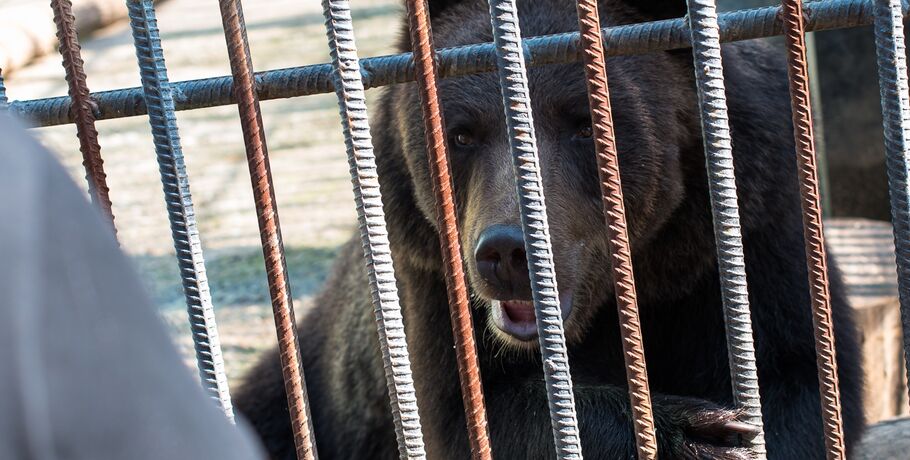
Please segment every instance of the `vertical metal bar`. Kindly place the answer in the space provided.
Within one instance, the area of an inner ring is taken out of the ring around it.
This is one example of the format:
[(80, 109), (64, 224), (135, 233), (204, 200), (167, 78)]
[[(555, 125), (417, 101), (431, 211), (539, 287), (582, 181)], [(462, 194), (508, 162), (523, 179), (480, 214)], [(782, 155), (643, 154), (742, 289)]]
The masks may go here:
[(438, 73), (428, 8), (426, 0), (407, 0), (407, 5), (411, 44), (412, 44), (417, 80), (425, 125), (428, 157), (436, 206), (437, 225), (445, 271), (447, 291), (457, 359), (458, 369), (472, 455), (475, 460), (489, 460), (491, 456), (487, 419), (471, 315), (462, 262), (456, 211), (452, 189), (452, 181), (448, 158), (445, 129), (441, 111), (441, 103), (437, 90)]
[(828, 459), (845, 459), (845, 451), (840, 401), (827, 268), (818, 184), (806, 57), (804, 20), (801, 0), (783, 0), (781, 10), (786, 42), (792, 111), (803, 219), (815, 341), (825, 441)]
[(288, 403), (291, 426), (294, 437), (298, 459), (314, 460), (317, 456), (311, 419), (309, 411), (290, 288), (273, 182), (270, 168), (264, 129), (255, 82), (254, 74), (240, 0), (219, 0), (219, 4), (233, 79), (233, 94), (238, 106), (248, 161), (269, 287), (279, 344), (279, 352)]
[(633, 423), (639, 459), (657, 459), (657, 443), (638, 309), (637, 299), (623, 197), (609, 91), (605, 56), (597, 0), (577, 0), (577, 7), (579, 20), (580, 40), (586, 75), (605, 219), (608, 230), (616, 300), (619, 316), (627, 380), (632, 409)]
[(515, 0), (489, 0), (490, 12), (504, 107), (513, 162), (534, 303), (553, 433), (557, 458), (582, 459), (582, 452), (563, 324), (562, 320), (539, 161), (533, 122), (529, 88)]
[(127, 0), (127, 4), (146, 105), (157, 157), (171, 230), (186, 301), (199, 374), (204, 389), (220, 406), (229, 420), (233, 421), (234, 416), (215, 317), (205, 267), (202, 248), (175, 116), (173, 90), (168, 78), (152, 0)]
[(6, 90), (2, 74), (2, 68), (0, 68), (0, 110), (7, 110), (9, 101), (6, 94)]
[[(811, 79), (810, 84), (810, 102), (814, 110), (813, 127), (816, 150), (820, 198), (823, 220), (831, 215), (833, 210), (831, 201), (829, 173), (829, 163), (825, 133), (824, 113), (821, 87), (817, 79)], [(807, 65), (809, 72), (816, 73), (818, 68), (818, 61), (816, 47), (816, 33), (806, 33), (805, 37), (806, 41)]]
[(737, 191), (735, 179), (731, 136), (726, 99), (716, 6), (714, 0), (688, 0), (688, 17), (692, 39), (696, 80), (698, 91), (715, 235), (717, 250), (731, 378), (735, 405), (741, 412), (741, 420), (759, 428), (756, 436), (745, 441), (757, 459), (766, 457), (756, 360), (747, 284)]
[(400, 455), (401, 459), (422, 459), (426, 457), (410, 361), (385, 218), (369, 124), (363, 81), (356, 47), (350, 8), (348, 0), (322, 0), (329, 47), (334, 69), (334, 85), (338, 101), (358, 216), (361, 238), (370, 281), (372, 298)]
[(901, 0), (874, 0), (874, 24), (884, 125), (884, 133), (896, 254), (905, 364), (908, 381), (910, 381), (910, 182), (910, 91), (908, 85), (906, 54)]
[(60, 52), (62, 58), (69, 90), (69, 95), (72, 101), (71, 114), (76, 126), (91, 199), (110, 219), (113, 227), (113, 216), (98, 138), (98, 133), (95, 127), (94, 103), (91, 99), (83, 66), (83, 62), (70, 0), (51, 0), (50, 4), (53, 12)]

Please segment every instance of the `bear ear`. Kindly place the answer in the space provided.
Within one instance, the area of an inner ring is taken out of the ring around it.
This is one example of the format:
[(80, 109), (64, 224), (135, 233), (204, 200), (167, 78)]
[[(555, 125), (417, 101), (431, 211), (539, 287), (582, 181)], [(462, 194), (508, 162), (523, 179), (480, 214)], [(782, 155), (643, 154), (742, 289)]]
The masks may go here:
[(425, 0), (427, 1), (431, 17), (437, 17), (445, 10), (451, 7), (461, 3), (465, 3), (465, 0)]
[(649, 19), (654, 20), (668, 19), (682, 17), (687, 13), (686, 0), (626, 0), (626, 3), (643, 14)]

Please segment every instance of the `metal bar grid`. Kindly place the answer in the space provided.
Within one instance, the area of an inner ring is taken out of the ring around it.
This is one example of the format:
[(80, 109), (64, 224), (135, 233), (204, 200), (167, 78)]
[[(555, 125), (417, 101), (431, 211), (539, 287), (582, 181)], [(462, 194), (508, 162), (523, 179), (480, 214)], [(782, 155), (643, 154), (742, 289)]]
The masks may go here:
[(715, 237), (717, 248), (728, 352), (734, 401), (737, 408), (741, 411), (740, 420), (756, 427), (759, 432), (745, 442), (758, 460), (766, 457), (759, 386), (748, 293), (737, 190), (734, 169), (732, 144), (727, 107), (715, 0), (688, 0), (688, 15), (692, 37), (695, 75), (698, 93)]
[(451, 173), (441, 103), (437, 89), (437, 74), (435, 53), (427, 0), (407, 0), (406, 6), (417, 81), (425, 126), (426, 144), (432, 187), (435, 199), (436, 223), (439, 235), (453, 332), (458, 370), (472, 456), (476, 460), (487, 460), (491, 458), (491, 452), (485, 407), (470, 306), (464, 272)]
[[(731, 343), (730, 357), (737, 403), (746, 409), (745, 417), (754, 417), (756, 408), (743, 401), (758, 398), (756, 386), (737, 387), (737, 367), (754, 373), (754, 363), (734, 352), (752, 347), (747, 329), (748, 311), (737, 222), (718, 219), (738, 215), (720, 68), (719, 43), (786, 33), (809, 270), (828, 458), (845, 457), (837, 391), (837, 378), (812, 133), (804, 43), (804, 31), (867, 24), (871, 17), (869, 1), (838, 0), (802, 6), (800, 0), (784, 0), (782, 8), (766, 8), (715, 16), (713, 0), (690, 0), (689, 25), (678, 19), (599, 30), (594, 1), (578, 2), (582, 33), (533, 38), (521, 42), (514, 0), (490, 0), (495, 42), (440, 51), (436, 70), (427, 17), (423, 37), (429, 49), (413, 63), (411, 53), (368, 59), (359, 64), (351, 36), (349, 48), (333, 49), (333, 63), (266, 72), (254, 78), (239, 0), (219, 0), (232, 67), (232, 76), (169, 85), (159, 49), (142, 50), (142, 40), (158, 43), (151, 35), (153, 16), (132, 18), (145, 87), (99, 93), (97, 106), (87, 91), (69, 0), (53, 0), (54, 10), (71, 96), (12, 103), (13, 112), (44, 125), (76, 122), (86, 161), (90, 188), (103, 173), (93, 120), (150, 113), (154, 133), (157, 123), (170, 144), (159, 148), (168, 151), (174, 166), (182, 163), (173, 110), (238, 103), (249, 160), (294, 429), (299, 458), (316, 458), (294, 325), (292, 306), (256, 85), (266, 99), (337, 91), (348, 145), (366, 253), (371, 271), (378, 326), (383, 343), (389, 339), (386, 320), (400, 320), (390, 256), (387, 272), (379, 270), (376, 256), (388, 257), (378, 186), (371, 192), (375, 174), (362, 94), (364, 88), (413, 80), (417, 76), (427, 80), (499, 69), (516, 170), (527, 247), (558, 457), (582, 458), (558, 301), (527, 88), (524, 49), (530, 66), (584, 59), (589, 68), (589, 84), (607, 86), (603, 55), (632, 54), (695, 45), (697, 72), (720, 263), (727, 323)], [(882, 93), (905, 331), (910, 327), (907, 308), (910, 262), (908, 236), (907, 140), (910, 116), (901, 20), (907, 15), (907, 5), (897, 0), (874, 0)], [(346, 47), (351, 25), (346, 0), (325, 0), (329, 42)], [(607, 160), (615, 156), (608, 97), (600, 97), (601, 110), (594, 113), (599, 150)], [(423, 457), (415, 399), (410, 439), (399, 426), (402, 457)], [(438, 146), (445, 161), (442, 119), (427, 117), (431, 146)], [(401, 368), (387, 362), (393, 407), (405, 393), (392, 388)], [(151, 11), (150, 0), (127, 0), (134, 10), (144, 1)], [(96, 190), (103, 208), (108, 189)], [(188, 184), (180, 190), (190, 206)], [(0, 76), (0, 104), (6, 101)], [(383, 292), (379, 279), (393, 286)], [(366, 205), (365, 198), (376, 198), (376, 204)], [(613, 188), (620, 191), (617, 171)], [(645, 459), (651, 450), (639, 449)], [(752, 374), (740, 381), (752, 382)]]
[(804, 19), (801, 0), (782, 0), (782, 19), (784, 23), (794, 132), (808, 270), (818, 372), (825, 443), (828, 460), (845, 459), (845, 450), (839, 391), (825, 246), (820, 202), (809, 90), (809, 79), (806, 58)]
[(328, 42), (335, 72), (335, 84), (358, 216), (359, 226), (370, 285), (399, 451), (401, 459), (424, 459), (426, 456), (402, 314), (397, 287), (370, 130), (364, 89), (353, 31), (349, 0), (323, 0), (323, 5)]
[(95, 127), (95, 110), (97, 106), (92, 99), (87, 85), (83, 62), (70, 0), (51, 0), (50, 5), (53, 11), (60, 51), (69, 89), (69, 99), (73, 102), (68, 109), (69, 115), (75, 123), (87, 179), (90, 198), (109, 218), (116, 234), (116, 229), (113, 224), (114, 217), (111, 208), (112, 204), (109, 195), (97, 131)]
[(657, 459), (657, 437), (651, 401), (638, 306), (619, 165), (619, 160), (613, 123), (606, 64), (597, 0), (577, 0), (577, 7), (581, 44), (585, 69), (604, 215), (608, 230), (611, 261), (628, 388), (632, 410), (634, 430), (639, 459)]
[[(607, 56), (639, 54), (691, 47), (691, 38), (686, 19), (678, 18), (602, 29)], [(268, 100), (334, 92), (331, 64), (326, 63), (260, 72), (256, 76), (258, 93), (261, 100)], [(805, 30), (812, 31), (854, 27), (871, 24), (873, 20), (871, 0), (832, 0), (810, 3), (805, 10)], [(768, 7), (720, 14), (718, 18), (721, 43), (781, 35), (780, 7)], [(231, 76), (222, 76), (174, 83), (175, 103), (178, 111), (234, 104)], [(493, 43), (480, 44), (437, 50), (439, 77), (446, 78), (497, 70)], [(374, 88), (415, 80), (413, 57), (410, 53), (367, 58), (361, 60), (361, 72), (365, 88)], [(525, 39), (524, 46), (529, 52), (526, 58), (529, 67), (557, 63), (573, 62), (580, 59), (578, 33), (567, 33)], [(73, 119), (70, 113), (71, 99), (66, 96), (25, 101), (14, 101), (10, 107), (12, 114), (37, 126), (47, 126), (72, 123)], [(147, 114), (140, 87), (100, 92), (93, 94), (99, 120)], [(910, 15), (910, 5), (903, 3), (902, 16), (906, 18)]]
[(168, 78), (152, 0), (128, 0), (127, 5), (141, 79), (163, 187), (166, 206), (188, 311), (198, 370), (204, 389), (220, 406), (229, 420), (233, 420), (233, 410), (205, 267), (203, 253), (183, 154), (175, 116), (173, 90)]
[(516, 0), (489, 0), (489, 4), (503, 103), (514, 170), (531, 287), (553, 434), (557, 459), (582, 459), (582, 450), (559, 297), (542, 181), (525, 63)]
[(910, 182), (910, 92), (908, 84), (905, 40), (900, 0), (875, 0), (875, 36), (884, 125), (884, 135), (894, 234), (905, 364), (905, 371), (910, 382), (910, 304)]
[(287, 396), (290, 419), (298, 459), (313, 460), (317, 457), (300, 353), (290, 287), (269, 160), (263, 123), (255, 83), (252, 63), (240, 0), (218, 0), (233, 78), (232, 88), (239, 112), (257, 213), (263, 251), (278, 340), (279, 353)]

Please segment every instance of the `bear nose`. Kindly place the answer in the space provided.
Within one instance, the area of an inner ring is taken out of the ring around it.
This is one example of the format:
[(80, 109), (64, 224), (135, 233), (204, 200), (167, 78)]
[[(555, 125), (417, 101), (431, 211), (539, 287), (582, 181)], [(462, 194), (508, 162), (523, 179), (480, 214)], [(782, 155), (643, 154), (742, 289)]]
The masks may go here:
[(479, 275), (487, 282), (498, 291), (496, 296), (502, 300), (525, 299), (530, 299), (530, 284), (523, 235), (520, 227), (507, 225), (495, 225), (487, 228), (480, 235), (475, 253), (475, 258)]

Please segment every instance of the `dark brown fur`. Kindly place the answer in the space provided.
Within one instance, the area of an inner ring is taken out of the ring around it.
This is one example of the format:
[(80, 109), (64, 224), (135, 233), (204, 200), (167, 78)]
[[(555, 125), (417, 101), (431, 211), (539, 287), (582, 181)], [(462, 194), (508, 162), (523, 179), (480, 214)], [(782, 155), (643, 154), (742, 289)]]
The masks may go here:
[[(744, 459), (727, 422), (733, 419), (729, 373), (706, 175), (690, 50), (609, 59), (608, 66), (650, 380), (662, 459), (699, 455)], [(768, 447), (770, 458), (823, 458), (823, 441), (784, 60), (755, 42), (724, 46), (724, 57)], [(588, 458), (631, 458), (634, 446), (592, 141), (575, 135), (589, 120), (583, 70), (576, 64), (531, 69), (530, 83), (559, 287), (574, 292), (573, 310), (566, 323), (584, 451)], [(494, 224), (518, 224), (518, 214), (497, 76), (489, 74), (444, 80), (440, 86), (448, 133), (468, 132), (476, 142), (467, 148), (450, 143), (465, 262), (475, 307), (474, 317), (495, 458), (548, 458), (554, 455), (537, 345), (514, 340), (487, 325), (493, 289), (478, 276), (473, 255), (480, 232)], [(415, 86), (407, 83), (386, 90), (374, 116), (373, 132), (429, 458), (468, 458), (468, 450), (437, 237), (420, 110)], [(397, 451), (360, 244), (356, 238), (344, 248), (329, 283), (299, 330), (319, 454), (323, 459), (396, 458)], [(249, 374), (235, 404), (253, 423), (275, 459), (291, 459), (293, 451), (277, 354), (271, 353)], [(860, 360), (854, 327), (836, 266), (830, 264), (845, 428), (849, 447), (856, 441), (863, 427)], [(437, 48), (492, 40), (485, 1), (432, 2)], [(523, 35), (530, 36), (578, 30), (573, 2), (565, 0), (519, 0)], [(604, 25), (634, 22), (683, 14), (679, 2), (611, 2), (600, 2)]]

